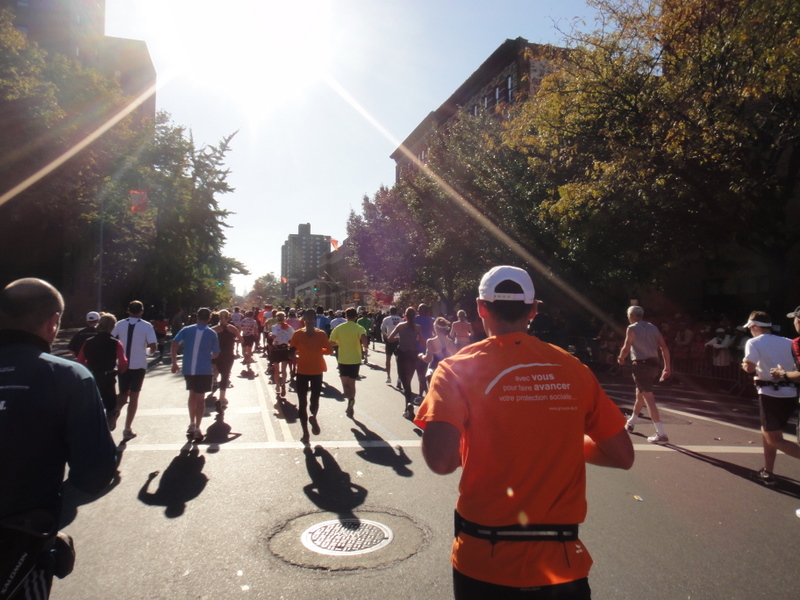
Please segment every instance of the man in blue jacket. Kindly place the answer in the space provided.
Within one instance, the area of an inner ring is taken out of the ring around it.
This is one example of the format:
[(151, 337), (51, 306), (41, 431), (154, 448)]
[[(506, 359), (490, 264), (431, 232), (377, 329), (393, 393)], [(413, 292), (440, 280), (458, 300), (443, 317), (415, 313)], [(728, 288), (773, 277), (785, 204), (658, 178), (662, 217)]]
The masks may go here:
[[(92, 494), (102, 491), (111, 481), (116, 471), (116, 449), (108, 427), (100, 394), (91, 373), (80, 364), (51, 355), (50, 348), (58, 332), (64, 303), (60, 293), (50, 284), (39, 279), (27, 278), (12, 282), (0, 292), (0, 520), (10, 520), (35, 510), (51, 516), (52, 530), (45, 532), (51, 537), (55, 536), (60, 510), (65, 467), (69, 463), (69, 480), (75, 487)], [(48, 598), (54, 567), (52, 553), (44, 551), (13, 597), (26, 598)], [(8, 534), (0, 529), (0, 536)]]

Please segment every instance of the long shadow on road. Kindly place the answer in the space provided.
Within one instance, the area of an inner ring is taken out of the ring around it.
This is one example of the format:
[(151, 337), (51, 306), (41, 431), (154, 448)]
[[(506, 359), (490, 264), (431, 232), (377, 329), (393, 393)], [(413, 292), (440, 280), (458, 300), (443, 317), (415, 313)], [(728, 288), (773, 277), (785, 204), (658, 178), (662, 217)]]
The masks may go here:
[(800, 499), (800, 482), (795, 480), (777, 475), (775, 477), (777, 483), (773, 486), (766, 486), (756, 480), (757, 472), (748, 468), (678, 446), (671, 444), (666, 444), (665, 446), (685, 455), (724, 470), (734, 475), (787, 496)]
[(343, 471), (331, 453), (318, 444), (313, 450), (309, 447), (304, 448), (306, 467), (312, 482), (303, 488), (304, 493), (315, 505), (325, 511), (336, 513), (340, 519), (356, 519), (353, 511), (364, 503), (368, 493), (367, 489), (352, 482), (349, 474)]
[(158, 488), (155, 492), (149, 492), (150, 484), (159, 476), (159, 471), (152, 472), (148, 476), (147, 480), (139, 492), (138, 499), (145, 504), (153, 506), (164, 506), (166, 518), (175, 518), (184, 514), (188, 502), (198, 497), (203, 491), (208, 481), (208, 477), (202, 472), (205, 462), (205, 457), (199, 454), (197, 445), (187, 443), (181, 450), (179, 455), (175, 457), (161, 475)]
[[(741, 396), (708, 389), (701, 386), (689, 379), (677, 380), (673, 378), (666, 384), (659, 384), (653, 389), (658, 406), (675, 409), (688, 413), (756, 430), (760, 429), (759, 410), (755, 397)], [(635, 390), (631, 377), (623, 375), (610, 375), (606, 373), (596, 372), (597, 377), (607, 394), (621, 407), (631, 408), (635, 400)], [(795, 428), (791, 426), (786, 431), (793, 433)]]
[(397, 446), (397, 452), (380, 436), (371, 430), (363, 423), (354, 419), (355, 424), (361, 429), (351, 428), (351, 431), (362, 448), (355, 453), (363, 459), (374, 464), (390, 467), (399, 475), (403, 477), (411, 477), (414, 473), (408, 467), (412, 462), (401, 446)]

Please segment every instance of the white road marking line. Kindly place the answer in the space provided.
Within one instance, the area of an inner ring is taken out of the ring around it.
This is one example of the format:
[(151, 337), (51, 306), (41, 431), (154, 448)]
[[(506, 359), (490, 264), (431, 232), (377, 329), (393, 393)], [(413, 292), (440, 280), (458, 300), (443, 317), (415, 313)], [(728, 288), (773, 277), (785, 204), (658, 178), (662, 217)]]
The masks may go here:
[[(275, 396), (276, 401), (274, 404), (275, 410), (278, 414), (276, 417), (284, 439), (289, 442), (295, 441), (294, 440), (282, 409), (282, 404), (277, 401), (277, 396)], [(263, 369), (260, 358), (256, 363), (261, 373), (261, 382), (264, 387), (264, 394), (269, 393), (269, 383), (267, 371), (268, 365), (266, 362)], [(271, 393), (270, 396), (272, 398)]]
[(685, 450), (697, 453), (706, 454), (762, 454), (763, 450), (761, 446), (732, 446), (680, 445), (676, 444), (671, 448), (672, 444), (662, 445), (645, 443), (647, 444), (634, 444), (634, 452), (641, 452), (671, 451), (678, 452)]
[(266, 402), (264, 385), (265, 385), (263, 373), (260, 382), (256, 384), (256, 390), (261, 414), (268, 440), (268, 443), (274, 443), (277, 441), (277, 437), (273, 428), (270, 413)]
[[(666, 451), (679, 452), (683, 450), (705, 454), (762, 454), (762, 447), (692, 445), (671, 447), (670, 445), (640, 444), (634, 444), (635, 452), (653, 452)], [(327, 449), (368, 448), (419, 448), (421, 444), (421, 439), (373, 441), (339, 440), (312, 440), (310, 447), (319, 445)], [(220, 451), (237, 450), (302, 449), (303, 445), (297, 441), (242, 442), (235, 440), (230, 442), (217, 445)], [(186, 442), (177, 442), (173, 444), (138, 444), (133, 440), (127, 444), (125, 452), (150, 451), (174, 451), (181, 448)], [(200, 448), (207, 447), (207, 444), (200, 444)]]
[[(404, 448), (421, 447), (421, 440), (417, 439), (410, 440), (380, 441), (368, 441), (360, 442), (353, 440), (312, 440), (310, 447), (312, 448), (318, 445), (328, 449), (363, 448), (395, 448), (399, 446)], [(232, 441), (227, 443), (215, 444), (219, 452), (233, 450), (295, 449), (301, 449), (305, 446), (299, 441), (246, 442)], [(138, 451), (174, 451), (183, 447), (185, 442), (170, 444), (134, 444), (130, 441), (126, 446), (125, 452)], [(199, 444), (199, 448), (209, 447), (209, 444)]]

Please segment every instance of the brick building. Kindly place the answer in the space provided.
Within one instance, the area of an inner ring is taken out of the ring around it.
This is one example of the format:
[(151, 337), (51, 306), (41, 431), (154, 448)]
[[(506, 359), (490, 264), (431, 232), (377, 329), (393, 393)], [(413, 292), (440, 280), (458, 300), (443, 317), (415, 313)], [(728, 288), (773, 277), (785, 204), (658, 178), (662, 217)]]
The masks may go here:
[(545, 76), (552, 71), (553, 59), (563, 55), (567, 49), (531, 43), (520, 37), (513, 40), (508, 39), (489, 56), (484, 62), (438, 109), (430, 113), (423, 120), (391, 155), (396, 164), (396, 181), (401, 181), (404, 173), (416, 170), (418, 162), (425, 164), (429, 137), (436, 131), (447, 126), (461, 108), (475, 115), (481, 110), (492, 111), (507, 105), (521, 102), (535, 94)]

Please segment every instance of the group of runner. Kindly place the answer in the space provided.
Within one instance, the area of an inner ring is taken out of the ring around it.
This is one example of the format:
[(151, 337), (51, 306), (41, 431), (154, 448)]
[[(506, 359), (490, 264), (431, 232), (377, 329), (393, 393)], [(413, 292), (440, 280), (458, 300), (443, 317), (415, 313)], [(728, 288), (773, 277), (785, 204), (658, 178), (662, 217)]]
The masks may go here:
[[(458, 331), (447, 319), (431, 317), (426, 306), (406, 309), (402, 320), (394, 309), (380, 324), (388, 358), (395, 355), (406, 402), (406, 416), (422, 429), (422, 455), (430, 469), (443, 475), (462, 468), (452, 550), (454, 596), (460, 600), (476, 598), (591, 598), (587, 575), (592, 562), (577, 532), (586, 515), (585, 478), (586, 463), (629, 470), (635, 460), (630, 437), (639, 409), (647, 404), (657, 433), (647, 441), (663, 445), (669, 441), (660, 424), (650, 388), (654, 379), (670, 376), (669, 352), (658, 329), (644, 321), (641, 306), (628, 308), (629, 326), (617, 361), (632, 359), (638, 400), (628, 423), (588, 368), (564, 350), (528, 335), (527, 326), (538, 310), (533, 281), (524, 269), (499, 265), (486, 273), (479, 284), (478, 311), (489, 337), (458, 350)], [(141, 319), (142, 303), (134, 301), (128, 306), (129, 317), (116, 323), (111, 315), (91, 313), (79, 337), (77, 355), (94, 372), (49, 354), (65, 305), (57, 290), (42, 280), (26, 279), (9, 284), (0, 294), (0, 451), (3, 480), (17, 483), (0, 508), (0, 517), (26, 516), (26, 508), (47, 506), (57, 515), (58, 491), (66, 462), (70, 464), (70, 479), (92, 493), (101, 490), (113, 475), (115, 449), (109, 433), (127, 402), (124, 441), (136, 436), (131, 427), (148, 355), (157, 348), (153, 326)], [(197, 310), (196, 322), (179, 330), (171, 343), (172, 371), (177, 372), (180, 360), (189, 394), (190, 440), (201, 440), (206, 395), (216, 384), (223, 400), (239, 343), (249, 368), (253, 349), (261, 349), (271, 359), (273, 382), (280, 397), (288, 378), (294, 373), (304, 445), (321, 430), (316, 416), (327, 356), (336, 352), (347, 416), (353, 418), (359, 368), (370, 340), (355, 308), (347, 309), (340, 322), (329, 322), (321, 309), (306, 309), (299, 325), (290, 311), (269, 308), (259, 312)], [(797, 405), (799, 343), (774, 335), (771, 316), (755, 310), (744, 326), (753, 335), (746, 345), (742, 368), (753, 375), (759, 394), (766, 465), (754, 476), (765, 485), (777, 485), (772, 471), (778, 450), (800, 459), (800, 446), (783, 438), (783, 429)], [(22, 587), (42, 584), (46, 590), (55, 571), (47, 552), (23, 573)], [(115, 368), (124, 371), (119, 395), (106, 401), (107, 428), (96, 382)], [(414, 416), (417, 397), (410, 392), (412, 375), (425, 367), (419, 379), (421, 406)], [(788, 314), (800, 334), (800, 307)], [(47, 448), (47, 457), (33, 450)]]

